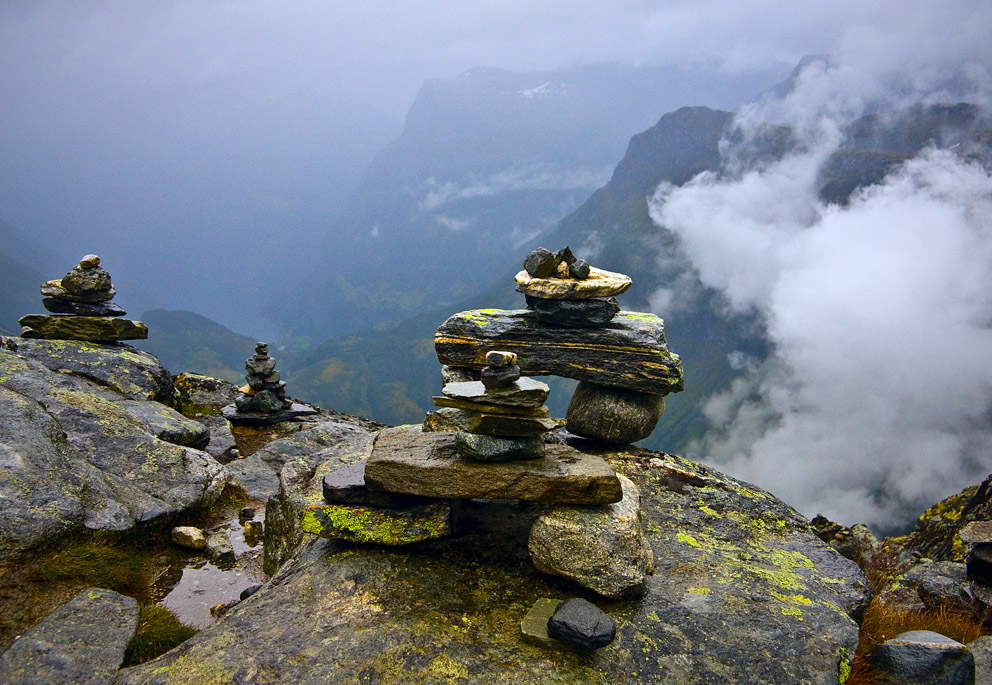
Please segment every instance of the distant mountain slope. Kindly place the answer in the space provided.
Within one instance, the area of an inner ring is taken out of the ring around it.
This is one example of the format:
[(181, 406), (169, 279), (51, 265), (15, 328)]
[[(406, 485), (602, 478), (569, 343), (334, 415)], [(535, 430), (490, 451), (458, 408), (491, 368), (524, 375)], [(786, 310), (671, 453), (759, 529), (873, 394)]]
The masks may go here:
[(401, 319), (436, 306), (452, 306), (491, 283), (494, 271), (523, 256), (527, 241), (552, 228), (608, 180), (631, 135), (651, 125), (662, 111), (704, 98), (734, 106), (766, 87), (772, 79), (686, 69), (653, 69), (618, 66), (585, 66), (551, 72), (523, 73), (477, 68), (454, 78), (429, 81), (423, 86), (410, 109), (402, 134), (375, 158), (343, 215), (328, 224), (328, 244), (311, 251), (312, 272), (303, 282), (289, 283), (273, 298), (270, 313), (289, 335), (338, 335), (384, 321)]
[(44, 312), (39, 287), (44, 281), (63, 275), (69, 268), (60, 264), (62, 259), (59, 254), (15, 226), (0, 220), (0, 295), (0, 331), (15, 335), (20, 329), (17, 319), (26, 314)]
[(143, 313), (141, 319), (149, 328), (148, 340), (133, 342), (136, 346), (153, 354), (174, 374), (188, 371), (212, 376), (241, 384), (244, 380), (244, 361), (253, 354), (256, 340), (237, 333), (203, 316), (189, 311), (153, 310)]
[[(647, 198), (661, 182), (681, 185), (703, 170), (720, 170), (719, 142), (733, 116), (728, 112), (702, 108), (684, 108), (663, 116), (656, 125), (631, 139), (626, 154), (607, 185), (595, 192), (584, 204), (538, 241), (552, 250), (566, 244), (598, 266), (630, 274), (635, 285), (619, 299), (624, 309), (653, 311), (665, 319), (670, 347), (683, 357), (687, 390), (669, 397), (666, 413), (647, 446), (674, 452), (687, 440), (708, 428), (699, 408), (707, 397), (722, 389), (740, 372), (739, 363), (748, 357), (760, 359), (767, 353), (762, 332), (755, 317), (729, 314), (718, 294), (703, 287), (672, 233), (654, 224), (648, 214)], [(439, 369), (431, 342), (434, 328), (455, 311), (479, 307), (524, 307), (523, 297), (513, 290), (512, 274), (519, 270), (519, 260), (507, 255), (484, 263), (495, 282), (490, 288), (451, 306), (440, 307), (404, 321), (334, 340), (291, 357), (293, 387), (298, 396), (347, 412), (370, 416), (388, 423), (417, 422), (431, 406), (430, 395), (440, 389)], [(988, 156), (992, 137), (986, 116), (972, 104), (926, 106), (857, 120), (847, 133), (846, 142), (821, 169), (821, 200), (842, 203), (858, 188), (878, 182), (893, 165), (931, 144), (952, 147), (967, 156)], [(559, 388), (549, 400), (554, 414), (562, 415), (569, 398), (566, 388)], [(788, 135), (775, 137), (766, 153), (787, 153)]]

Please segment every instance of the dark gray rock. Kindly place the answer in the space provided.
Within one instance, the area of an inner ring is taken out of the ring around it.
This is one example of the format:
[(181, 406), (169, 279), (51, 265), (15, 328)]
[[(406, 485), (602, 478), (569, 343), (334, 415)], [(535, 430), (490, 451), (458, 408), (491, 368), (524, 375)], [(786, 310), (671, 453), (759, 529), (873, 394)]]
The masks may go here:
[(978, 685), (988, 685), (992, 684), (992, 636), (983, 636), (965, 645), (972, 654), (975, 662), (975, 683)]
[(971, 652), (964, 645), (937, 633), (929, 631), (908, 631), (876, 647), (872, 652), (869, 659), (870, 664), (892, 682), (925, 685), (975, 685), (975, 663)]
[(486, 389), (491, 390), (508, 387), (521, 378), (521, 371), (519, 366), (514, 365), (506, 367), (498, 368), (490, 366), (484, 367), (480, 374), (480, 380)]
[(241, 592), (239, 596), (239, 600), (243, 601), (247, 599), (257, 592), (263, 586), (260, 584), (257, 584), (250, 586)]
[(106, 589), (90, 588), (81, 592), (15, 641), (7, 651), (0, 656), (0, 681), (13, 685), (69, 683), (91, 685), (110, 683), (120, 666), (127, 646), (137, 626), (139, 610), (136, 600)]
[(576, 262), (576, 258), (570, 249), (570, 247), (566, 245), (555, 253), (555, 258), (557, 263), (564, 263), (570, 266)]
[(206, 544), (205, 549), (209, 557), (216, 563), (233, 564), (235, 561), (235, 553), (231, 542), (229, 533), (225, 530), (218, 530), (210, 533), (206, 538)]
[(180, 405), (184, 414), (191, 417), (195, 417), (202, 414), (217, 415), (221, 408), (233, 402), (238, 393), (237, 387), (232, 383), (219, 379), (203, 375), (186, 372), (175, 377), (174, 382), (175, 387), (179, 394)]
[(496, 462), (538, 458), (544, 456), (544, 442), (540, 435), (525, 437), (503, 437), (475, 434), (460, 430), (455, 435), (455, 447), (463, 457), (472, 461), (487, 462)]
[(558, 261), (553, 253), (542, 247), (538, 247), (525, 257), (523, 265), (528, 274), (536, 278), (547, 278), (554, 275), (558, 266)]
[(195, 421), (207, 428), (209, 435), (209, 441), (203, 449), (221, 463), (225, 464), (237, 458), (238, 453), (234, 436), (229, 422), (221, 416), (205, 414), (196, 415)]
[(538, 459), (490, 463), (477, 463), (463, 459), (454, 444), (454, 435), (447, 433), (424, 433), (418, 428), (399, 427), (379, 432), (365, 471), (366, 484), (371, 488), (394, 492), (449, 499), (476, 498), (501, 498), (585, 504), (599, 504), (619, 501), (622, 496), (620, 484), (613, 470), (601, 458), (579, 452), (562, 444), (545, 444), (546, 456)]
[(616, 624), (607, 614), (585, 599), (571, 598), (559, 603), (548, 622), (548, 636), (583, 650), (592, 650), (604, 647), (611, 643), (616, 636)]
[(358, 543), (399, 546), (435, 539), (451, 533), (451, 504), (445, 500), (434, 500), (427, 503), (403, 508), (371, 507), (358, 505), (323, 503), (310, 506), (303, 516), (302, 527), (304, 532), (330, 539), (340, 539)]
[(447, 418), (461, 430), (480, 435), (486, 435), (502, 437), (518, 437), (535, 436), (553, 430), (558, 424), (556, 419), (544, 417), (532, 417), (499, 413), (489, 413), (476, 411), (455, 409), (448, 413)]
[(517, 357), (515, 353), (502, 351), (491, 351), (486, 354), (486, 360), (487, 366), (497, 369), (511, 367), (516, 365)]
[[(234, 400), (234, 406), (237, 412), (241, 412), (243, 413), (250, 412), (252, 408), (252, 396), (244, 393), (239, 393)], [(223, 413), (224, 408), (220, 409)]]
[(126, 312), (114, 302), (82, 302), (60, 297), (45, 297), (42, 301), (43, 305), (47, 311), (57, 314), (67, 314), (83, 316), (114, 317), (126, 316)]
[(619, 309), (614, 299), (586, 299), (582, 300), (550, 299), (526, 296), (527, 305), (532, 310), (539, 321), (550, 325), (583, 328), (605, 326), (615, 317)]
[(965, 614), (982, 610), (985, 605), (982, 593), (976, 591), (981, 587), (981, 583), (973, 583), (967, 578), (965, 564), (945, 561), (939, 562), (925, 560), (916, 564), (894, 581), (891, 586), (879, 593), (876, 601), (890, 608), (905, 611), (928, 609), (936, 610), (947, 609)]
[(578, 259), (573, 263), (569, 264), (569, 273), (571, 277), (582, 280), (588, 278), (591, 271), (591, 266), (584, 260)]
[(173, 444), (204, 450), (211, 438), (210, 430), (201, 423), (185, 417), (171, 408), (156, 402), (152, 402), (133, 400), (121, 400), (122, 403), (132, 415), (140, 421), (150, 433), (160, 439)]
[(490, 310), (463, 311), (450, 317), (435, 332), (435, 347), (440, 363), (454, 366), (483, 368), (486, 353), (493, 349), (518, 353), (518, 364), (525, 376), (555, 375), (598, 384), (660, 395), (681, 391), (683, 387), (681, 360), (668, 350), (662, 320), (654, 315), (629, 312), (619, 312), (608, 326), (597, 328), (550, 327), (541, 322), (532, 310)]
[(279, 411), (284, 410), (284, 401), (271, 390), (263, 390), (252, 396), (252, 410), (269, 414)]
[(646, 577), (654, 570), (654, 557), (643, 528), (639, 488), (625, 476), (619, 476), (623, 491), (623, 498), (620, 502), (593, 507), (556, 506), (539, 516), (531, 530), (528, 541), (531, 561), (540, 572), (564, 577), (609, 598), (637, 597), (644, 594)]
[(330, 503), (354, 503), (358, 504), (365, 503), (367, 489), (366, 488), (364, 475), (365, 469), (365, 460), (339, 467), (327, 474), (323, 480), (322, 487), (324, 499)]
[(573, 434), (599, 441), (615, 444), (629, 444), (648, 437), (654, 429), (666, 406), (662, 396), (580, 382), (576, 388), (569, 404), (566, 415), (566, 429)]
[(992, 585), (992, 544), (983, 543), (974, 545), (968, 554), (966, 560), (966, 568), (967, 576), (971, 579)]
[(229, 405), (221, 409), (221, 415), (233, 424), (256, 425), (270, 425), (287, 421), (292, 421), (315, 416), (319, 414), (318, 410), (305, 404), (294, 402), (287, 408), (271, 412), (253, 411), (254, 404), (250, 405), (252, 409), (244, 411), (238, 409), (237, 398), (234, 405)]
[(437, 407), (487, 412), (493, 414), (506, 414), (518, 416), (537, 417), (545, 417), (548, 413), (548, 406), (526, 407), (515, 405), (495, 404), (483, 401), (468, 400), (441, 396), (436, 396), (431, 399)]

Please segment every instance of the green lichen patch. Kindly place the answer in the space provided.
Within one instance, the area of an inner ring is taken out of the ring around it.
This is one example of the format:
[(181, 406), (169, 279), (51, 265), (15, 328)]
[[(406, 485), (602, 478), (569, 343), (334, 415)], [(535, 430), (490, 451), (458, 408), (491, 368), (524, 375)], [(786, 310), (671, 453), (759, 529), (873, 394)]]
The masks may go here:
[(319, 504), (311, 506), (304, 512), (301, 525), (304, 532), (331, 539), (342, 539), (354, 542), (388, 545), (404, 545), (440, 537), (450, 532), (450, 505), (444, 501), (402, 509), (391, 509), (333, 504)]

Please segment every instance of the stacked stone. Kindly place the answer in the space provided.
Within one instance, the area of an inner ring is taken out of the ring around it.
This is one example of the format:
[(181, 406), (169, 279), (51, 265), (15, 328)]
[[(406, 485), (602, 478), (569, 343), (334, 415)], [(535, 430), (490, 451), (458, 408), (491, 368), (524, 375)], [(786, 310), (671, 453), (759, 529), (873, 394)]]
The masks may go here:
[(558, 423), (546, 417), (547, 407), (543, 406), (549, 392), (548, 385), (522, 376), (515, 353), (494, 350), (486, 354), (488, 365), (481, 370), (480, 380), (446, 383), (442, 391), (443, 396), (434, 398), (435, 405), (447, 409), (447, 420), (458, 429), (455, 435), (455, 446), (465, 459), (487, 462), (537, 458), (543, 456), (543, 434), (555, 428)]
[(555, 253), (540, 247), (529, 254), (524, 261), (524, 270), (517, 274), (518, 290), (525, 294), (528, 308), (534, 311), (539, 321), (556, 326), (581, 327), (596, 327), (608, 324), (620, 310), (615, 297), (629, 288), (632, 282), (627, 276), (593, 268), (584, 260), (575, 258), (568, 245)]
[(453, 315), (436, 331), (435, 344), (441, 363), (453, 367), (477, 368), (479, 356), (495, 348), (517, 352), (523, 373), (567, 376), (580, 381), (568, 407), (565, 426), (571, 434), (612, 444), (627, 444), (648, 437), (664, 411), (664, 395), (683, 389), (680, 359), (668, 350), (662, 321), (654, 315), (620, 311), (615, 298), (629, 288), (632, 280), (626, 275), (598, 269), (575, 257), (567, 246), (555, 253), (539, 247), (525, 258), (524, 269), (516, 275), (517, 290), (526, 295), (528, 311), (479, 310)]
[(126, 312), (111, 301), (116, 293), (109, 274), (100, 264), (101, 258), (96, 255), (90, 254), (83, 257), (78, 264), (61, 279), (51, 280), (41, 285), (44, 306), (52, 315), (28, 315), (21, 317), (19, 321), (22, 326), (21, 338), (70, 339), (94, 342), (110, 342), (123, 340), (147, 338), (147, 328), (143, 323), (124, 319)]
[(313, 408), (295, 403), (287, 397), (286, 383), (280, 379), (280, 373), (275, 368), (276, 360), (269, 355), (267, 343), (257, 342), (254, 355), (246, 359), (247, 384), (240, 388), (233, 405), (227, 405), (221, 410), (224, 417), (235, 423), (248, 423), (271, 424), (317, 413)]

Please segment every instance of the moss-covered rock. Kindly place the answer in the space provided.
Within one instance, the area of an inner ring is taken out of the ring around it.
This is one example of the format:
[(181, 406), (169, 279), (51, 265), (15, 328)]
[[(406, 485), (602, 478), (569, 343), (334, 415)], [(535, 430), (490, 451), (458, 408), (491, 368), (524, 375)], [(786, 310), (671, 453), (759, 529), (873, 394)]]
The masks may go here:
[[(272, 498), (267, 509), (267, 557), (274, 524), (285, 543), (268, 567), (276, 571), (276, 558), (286, 562), (271, 581), (205, 631), (154, 662), (120, 672), (120, 683), (234, 682), (245, 681), (422, 683), (427, 682), (607, 683), (688, 682), (838, 683), (840, 668), (853, 657), (858, 631), (854, 619), (867, 601), (867, 586), (857, 566), (818, 540), (805, 519), (768, 493), (698, 465), (673, 457), (635, 449), (598, 452), (641, 489), (646, 526), (657, 569), (640, 600), (597, 602), (619, 626), (616, 641), (592, 654), (583, 655), (529, 645), (520, 636), (520, 621), (537, 599), (589, 595), (572, 583), (540, 574), (526, 557), (529, 528), (545, 506), (513, 501), (465, 501), (454, 536), (400, 548), (369, 547), (293, 534), (304, 506), (320, 500), (323, 475), (333, 466), (322, 464), (302, 489), (296, 489), (282, 476), (282, 495)], [(353, 437), (326, 452), (334, 465), (365, 457), (371, 445)]]

